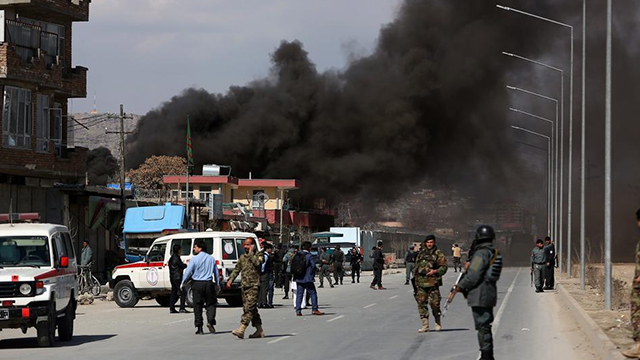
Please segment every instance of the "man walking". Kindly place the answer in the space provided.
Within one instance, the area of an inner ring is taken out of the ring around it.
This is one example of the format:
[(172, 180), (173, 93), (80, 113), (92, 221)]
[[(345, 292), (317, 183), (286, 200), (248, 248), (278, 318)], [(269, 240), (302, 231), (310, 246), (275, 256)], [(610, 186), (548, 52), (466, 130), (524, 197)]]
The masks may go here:
[(384, 255), (382, 251), (383, 246), (382, 242), (378, 242), (378, 246), (375, 249), (371, 257), (373, 261), (373, 268), (374, 278), (369, 288), (376, 290), (376, 285), (378, 290), (383, 290), (387, 289), (382, 286), (382, 274), (384, 267)]
[(405, 257), (405, 266), (406, 278), (405, 285), (409, 285), (409, 283), (413, 275), (414, 270), (416, 261), (417, 252), (413, 251), (415, 249), (413, 245), (411, 245)]
[(543, 292), (543, 279), (546, 263), (546, 257), (544, 249), (543, 241), (539, 238), (536, 242), (536, 247), (533, 248), (531, 256), (531, 270), (534, 276), (534, 282), (537, 293)]
[[(640, 358), (640, 241), (638, 241), (635, 251), (635, 270), (630, 299), (630, 307), (632, 331), (632, 336), (635, 344), (621, 353), (626, 357), (631, 358)], [(637, 226), (640, 228), (640, 208), (636, 213)]]
[(252, 323), (256, 329), (255, 333), (249, 336), (251, 338), (264, 338), (265, 336), (262, 326), (261, 318), (258, 312), (258, 299), (262, 264), (264, 263), (264, 252), (256, 252), (256, 243), (254, 238), (248, 237), (243, 243), (243, 247), (246, 253), (241, 256), (227, 282), (226, 288), (230, 289), (233, 282), (238, 275), (242, 273), (241, 282), (241, 287), (243, 302), (243, 314), (241, 317), (241, 324), (239, 328), (232, 331), (232, 334), (243, 340), (246, 328)]
[(470, 251), (470, 262), (465, 275), (457, 286), (456, 291), (461, 292), (467, 297), (468, 304), (472, 309), (475, 326), (478, 333), (478, 339), (481, 355), (480, 360), (494, 360), (493, 351), (493, 342), (491, 326), (494, 319), (493, 310), (497, 301), (497, 289), (496, 284), (499, 279), (502, 266), (502, 258), (492, 244), (496, 236), (492, 227), (483, 225), (477, 229), (475, 238)]
[(259, 301), (258, 308), (270, 308), (273, 307), (269, 305), (269, 297), (272, 301), (272, 295), (270, 296), (273, 292), (273, 267), (274, 261), (273, 246), (267, 242), (263, 242), (264, 252), (264, 261), (261, 267), (261, 276), (259, 296)]
[(170, 313), (178, 313), (175, 308), (175, 304), (180, 296), (180, 313), (188, 313), (185, 306), (186, 300), (186, 289), (182, 288), (181, 287), (183, 276), (183, 272), (187, 265), (183, 263), (180, 256), (182, 250), (180, 244), (175, 244), (173, 247), (173, 251), (168, 263), (169, 267), (171, 288), (170, 303)]
[[(196, 335), (203, 334), (203, 308), (206, 307), (207, 319), (207, 327), (211, 333), (215, 333), (217, 300), (216, 295), (216, 287), (219, 283), (219, 275), (215, 258), (207, 253), (207, 248), (206, 243), (202, 240), (197, 240), (194, 245), (193, 250), (195, 256), (190, 260), (182, 279), (182, 288), (189, 279), (192, 279), (192, 284), (194, 312), (194, 323), (197, 330)], [(215, 278), (215, 285), (213, 281)]]
[(453, 258), (454, 272), (461, 271), (462, 271), (461, 266), (461, 248), (457, 245), (459, 244), (454, 244), (452, 248), (453, 256)]
[(304, 255), (305, 267), (305, 271), (304, 276), (298, 279), (295, 279), (297, 288), (296, 295), (296, 316), (302, 316), (301, 311), (301, 307), (304, 297), (305, 291), (309, 294), (312, 304), (312, 315), (324, 315), (324, 313), (318, 310), (318, 302), (317, 293), (314, 282), (316, 265), (316, 257), (311, 254), (310, 252), (312, 244), (308, 241), (302, 242), (301, 251), (303, 257)]
[(341, 249), (340, 245), (336, 245), (335, 249), (332, 255), (334, 270), (334, 282), (337, 286), (337, 284), (343, 285), (344, 268), (344, 264), (345, 254)]
[(357, 249), (356, 247), (353, 247), (351, 251), (351, 257), (350, 261), (351, 267), (352, 283), (356, 283), (356, 276), (357, 278), (357, 283), (359, 283), (360, 278), (361, 266), (363, 259), (363, 257)]
[(286, 254), (284, 254), (283, 261), (284, 282), (283, 287), (284, 285), (284, 290), (285, 296), (281, 299), (289, 299), (289, 292), (292, 278), (291, 275), (291, 262), (296, 251), (295, 247), (291, 244)]
[(431, 308), (435, 322), (435, 331), (441, 331), (441, 311), (440, 306), (441, 296), (439, 288), (442, 284), (442, 278), (447, 270), (447, 263), (445, 255), (436, 247), (436, 239), (434, 235), (428, 235), (423, 242), (423, 246), (417, 256), (415, 262), (416, 264), (414, 274), (416, 290), (415, 298), (418, 304), (418, 310), (423, 326), (417, 331), (421, 333), (429, 331), (429, 313), (428, 304)]
[(544, 290), (553, 290), (555, 283), (554, 273), (555, 267), (555, 247), (551, 240), (551, 239), (548, 235), (545, 239), (545, 243), (544, 250), (546, 261), (544, 274), (545, 276), (545, 283)]
[(324, 278), (326, 278), (331, 288), (334, 288), (334, 285), (332, 283), (330, 273), (330, 263), (331, 259), (330, 255), (326, 251), (326, 247), (320, 248), (320, 254), (319, 258), (320, 264), (320, 272), (319, 277), (320, 283), (319, 288), (323, 288)]

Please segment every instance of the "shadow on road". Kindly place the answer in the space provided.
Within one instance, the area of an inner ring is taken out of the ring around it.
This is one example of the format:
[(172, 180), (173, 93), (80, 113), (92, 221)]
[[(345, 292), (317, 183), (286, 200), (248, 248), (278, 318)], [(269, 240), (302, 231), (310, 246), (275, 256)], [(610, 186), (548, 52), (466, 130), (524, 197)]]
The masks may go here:
[(280, 334), (276, 335), (266, 335), (265, 338), (276, 338), (289, 337), (293, 337), (296, 335), (292, 334)]
[[(17, 349), (40, 348), (37, 343), (37, 339), (34, 337), (27, 337), (25, 338), (17, 338), (0, 340), (0, 349)], [(56, 346), (64, 347), (79, 346), (87, 343), (91, 343), (110, 339), (118, 335), (112, 334), (114, 335), (78, 335), (74, 336), (72, 341), (64, 342), (57, 341)]]
[[(468, 331), (471, 329), (465, 328), (460, 328), (448, 329), (444, 328), (439, 331), (440, 332), (455, 332), (464, 331)], [(432, 331), (430, 332), (434, 332), (436, 331)]]

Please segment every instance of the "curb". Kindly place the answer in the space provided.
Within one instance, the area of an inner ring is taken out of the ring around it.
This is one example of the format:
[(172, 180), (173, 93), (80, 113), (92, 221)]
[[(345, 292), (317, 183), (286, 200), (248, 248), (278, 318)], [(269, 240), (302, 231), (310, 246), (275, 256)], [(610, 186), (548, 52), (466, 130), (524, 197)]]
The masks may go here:
[(559, 292), (568, 304), (573, 317), (582, 328), (582, 330), (596, 352), (602, 360), (622, 360), (627, 358), (622, 355), (619, 348), (612, 342), (604, 332), (577, 302), (561, 284), (557, 284)]

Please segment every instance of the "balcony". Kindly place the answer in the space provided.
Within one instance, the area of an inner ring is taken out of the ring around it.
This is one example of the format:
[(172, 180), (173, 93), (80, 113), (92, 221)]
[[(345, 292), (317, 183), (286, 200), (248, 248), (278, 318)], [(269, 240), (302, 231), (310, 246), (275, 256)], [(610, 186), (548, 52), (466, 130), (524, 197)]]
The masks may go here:
[(14, 7), (24, 16), (36, 17), (53, 18), (65, 21), (88, 21), (89, 15), (89, 8), (90, 0), (0, 0), (0, 8), (9, 7)]

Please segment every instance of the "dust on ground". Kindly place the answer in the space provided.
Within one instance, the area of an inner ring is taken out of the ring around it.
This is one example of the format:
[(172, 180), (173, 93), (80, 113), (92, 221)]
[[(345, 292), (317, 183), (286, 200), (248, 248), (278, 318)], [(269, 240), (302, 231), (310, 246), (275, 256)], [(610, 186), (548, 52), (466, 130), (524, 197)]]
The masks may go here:
[(599, 326), (603, 331), (618, 348), (625, 348), (634, 343), (631, 337), (632, 330), (630, 321), (629, 304), (629, 297), (631, 290), (631, 283), (634, 276), (635, 264), (613, 264), (612, 270), (613, 284), (613, 299), (612, 303), (614, 311), (604, 311), (604, 298), (602, 281), (604, 277), (602, 264), (588, 265), (585, 290), (580, 290), (579, 266), (574, 267), (572, 273), (573, 279), (560, 278), (559, 281), (571, 295)]

